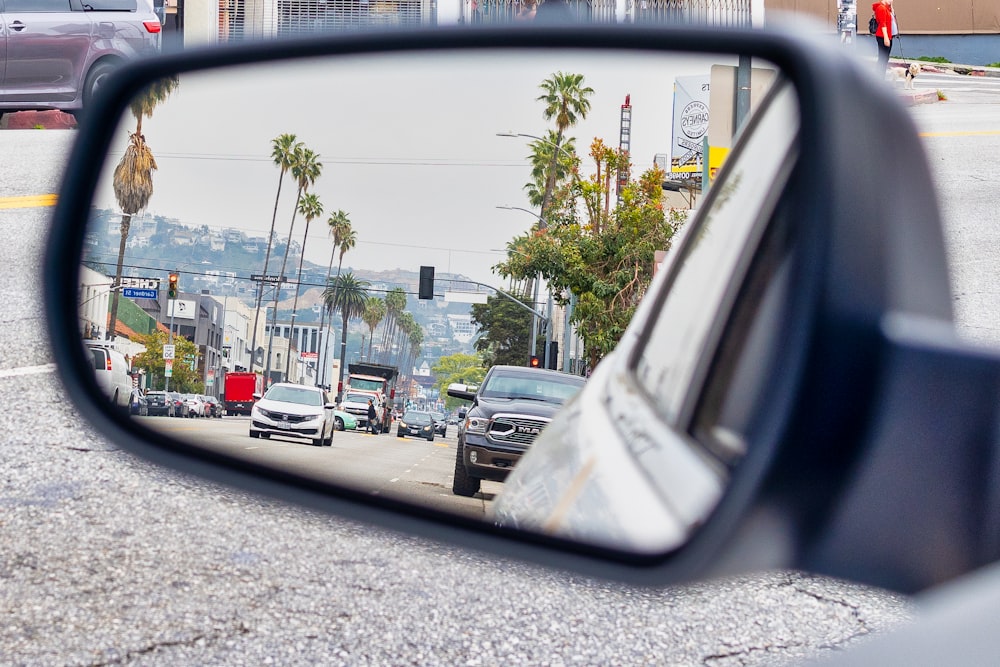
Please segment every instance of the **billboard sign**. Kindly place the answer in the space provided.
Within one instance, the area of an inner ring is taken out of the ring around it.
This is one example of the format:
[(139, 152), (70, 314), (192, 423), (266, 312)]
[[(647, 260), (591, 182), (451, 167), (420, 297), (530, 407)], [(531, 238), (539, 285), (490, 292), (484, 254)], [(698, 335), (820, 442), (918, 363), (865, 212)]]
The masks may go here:
[(708, 134), (709, 121), (710, 74), (675, 78), (674, 91), (673, 124), (672, 128), (670, 173), (675, 174), (701, 173), (704, 165), (704, 139)]

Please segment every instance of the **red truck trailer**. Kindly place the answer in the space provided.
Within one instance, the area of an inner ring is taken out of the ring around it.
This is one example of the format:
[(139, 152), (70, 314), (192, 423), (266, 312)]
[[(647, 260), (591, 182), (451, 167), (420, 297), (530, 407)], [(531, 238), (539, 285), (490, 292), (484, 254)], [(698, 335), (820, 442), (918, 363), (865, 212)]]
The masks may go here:
[(248, 372), (227, 372), (224, 377), (224, 415), (250, 415), (255, 399), (254, 394), (263, 394), (263, 377), (260, 373)]

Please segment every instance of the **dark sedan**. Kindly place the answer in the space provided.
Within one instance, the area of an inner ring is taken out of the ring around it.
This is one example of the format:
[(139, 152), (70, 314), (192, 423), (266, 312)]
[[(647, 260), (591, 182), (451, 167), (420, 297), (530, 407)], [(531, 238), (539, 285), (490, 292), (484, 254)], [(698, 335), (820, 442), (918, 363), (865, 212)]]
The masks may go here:
[(402, 437), (407, 435), (425, 438), (429, 441), (433, 441), (435, 433), (435, 424), (431, 414), (427, 412), (413, 411), (407, 411), (397, 423), (397, 437)]
[(150, 391), (146, 393), (147, 415), (152, 415), (175, 416), (175, 409), (173, 401), (170, 398), (168, 393), (163, 391)]

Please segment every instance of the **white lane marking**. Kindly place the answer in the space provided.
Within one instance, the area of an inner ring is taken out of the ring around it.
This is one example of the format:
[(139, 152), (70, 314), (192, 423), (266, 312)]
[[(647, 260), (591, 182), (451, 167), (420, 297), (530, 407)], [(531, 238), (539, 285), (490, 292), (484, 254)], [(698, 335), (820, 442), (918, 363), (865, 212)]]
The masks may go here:
[(56, 368), (55, 364), (50, 363), (42, 365), (0, 370), (0, 378), (13, 377), (55, 372)]

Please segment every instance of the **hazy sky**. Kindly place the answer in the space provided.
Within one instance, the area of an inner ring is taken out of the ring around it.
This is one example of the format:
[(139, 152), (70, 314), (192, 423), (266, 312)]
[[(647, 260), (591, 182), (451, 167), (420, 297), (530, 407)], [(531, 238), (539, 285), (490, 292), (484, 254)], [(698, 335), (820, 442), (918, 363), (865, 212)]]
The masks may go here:
[[(680, 59), (661, 56), (532, 51), (467, 53), (460, 56), (407, 55), (328, 59), (239, 68), (185, 76), (172, 96), (143, 125), (144, 134), (158, 161), (150, 212), (213, 228), (238, 227), (264, 236), (270, 226), (279, 171), (270, 158), (272, 138), (290, 132), (320, 156), (324, 171), (311, 190), (320, 197), (325, 213), (311, 224), (305, 258), (327, 264), (332, 246), (326, 221), (331, 211), (347, 211), (358, 237), (358, 246), (344, 257), (345, 266), (376, 270), (434, 265), (439, 273), (454, 272), (491, 285), (503, 285), (489, 268), (502, 259), (505, 243), (531, 226), (537, 218), (525, 211), (496, 209), (501, 205), (529, 208), (523, 187), (530, 177), (528, 138), (498, 138), (496, 132), (511, 131), (543, 136), (555, 123), (543, 120), (539, 83), (557, 71), (579, 73), (594, 91), (588, 119), (569, 130), (582, 157), (595, 136), (614, 148), (619, 144), (620, 107), (629, 93), (632, 106), (631, 144), (635, 176), (652, 164), (655, 154), (669, 152), (674, 77), (708, 73), (715, 59)], [(283, 184), (276, 229), (287, 236), (296, 187), (288, 176)], [(113, 169), (133, 121), (130, 117), (119, 131), (122, 138), (111, 153), (107, 173)], [(95, 204), (116, 209), (107, 176)], [(293, 237), (301, 239), (305, 221), (298, 216)], [(585, 157), (582, 174), (589, 177), (594, 167)], [(249, 273), (246, 267), (214, 267)]]

